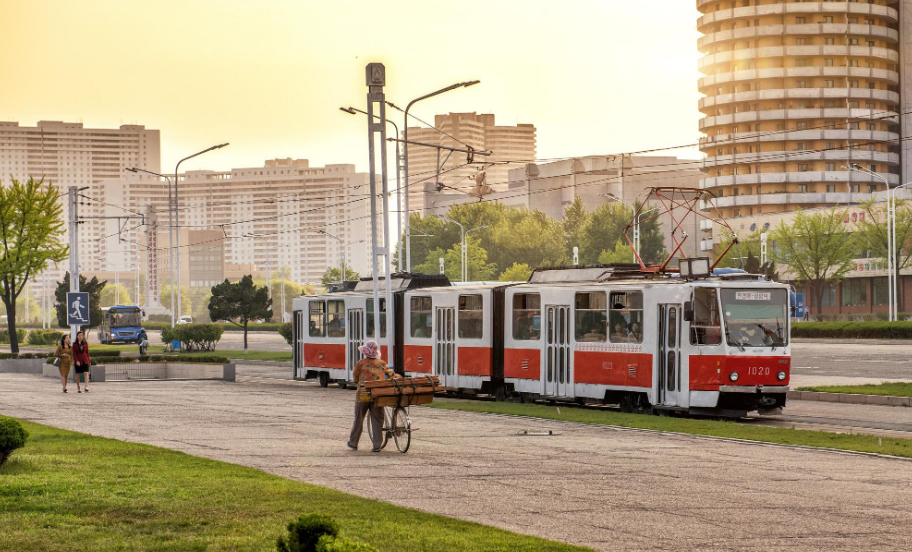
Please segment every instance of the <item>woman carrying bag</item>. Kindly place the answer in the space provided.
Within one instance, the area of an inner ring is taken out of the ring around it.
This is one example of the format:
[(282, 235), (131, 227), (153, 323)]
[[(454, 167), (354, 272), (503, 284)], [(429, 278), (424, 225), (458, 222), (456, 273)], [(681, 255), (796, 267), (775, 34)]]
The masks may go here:
[(67, 382), (71, 367), (73, 356), (73, 350), (70, 341), (70, 335), (64, 334), (61, 339), (59, 344), (55, 352), (56, 361), (55, 362), (59, 369), (63, 389), (63, 393), (67, 393)]
[(75, 379), (77, 386), (77, 393), (83, 393), (79, 386), (81, 373), (84, 378), (84, 388), (86, 393), (88, 393), (89, 369), (90, 371), (91, 361), (88, 344), (85, 338), (84, 332), (79, 331), (76, 336), (76, 342), (73, 346), (73, 354), (75, 370)]

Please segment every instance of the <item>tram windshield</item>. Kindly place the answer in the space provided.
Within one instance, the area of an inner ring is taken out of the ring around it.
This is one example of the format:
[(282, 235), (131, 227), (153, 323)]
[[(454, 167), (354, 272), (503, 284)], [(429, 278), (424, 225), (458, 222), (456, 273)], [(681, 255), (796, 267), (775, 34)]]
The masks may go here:
[(746, 347), (775, 347), (787, 345), (788, 340), (788, 295), (785, 289), (723, 289), (720, 292), (725, 325), (726, 342), (743, 350)]

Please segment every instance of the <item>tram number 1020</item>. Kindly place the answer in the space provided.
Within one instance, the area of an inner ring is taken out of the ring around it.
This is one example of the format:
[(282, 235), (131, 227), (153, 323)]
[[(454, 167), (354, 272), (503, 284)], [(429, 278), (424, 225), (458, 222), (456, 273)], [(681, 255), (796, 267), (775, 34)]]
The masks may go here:
[(747, 367), (746, 369), (747, 375), (755, 376), (759, 376), (770, 375), (772, 369), (769, 367), (753, 366), (755, 367)]

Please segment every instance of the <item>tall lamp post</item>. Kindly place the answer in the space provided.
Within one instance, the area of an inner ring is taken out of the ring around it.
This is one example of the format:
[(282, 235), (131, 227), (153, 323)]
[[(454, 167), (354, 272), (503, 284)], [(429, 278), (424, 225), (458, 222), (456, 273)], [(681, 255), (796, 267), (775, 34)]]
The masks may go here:
[[(178, 289), (177, 298), (177, 304), (178, 316), (182, 314), (181, 296), (180, 292), (181, 280), (180, 241), (179, 228), (180, 230), (179, 211), (179, 203), (178, 184), (179, 180), (178, 173), (180, 164), (187, 160), (194, 158), (210, 151), (226, 147), (230, 143), (223, 143), (208, 148), (179, 160), (176, 165), (174, 173), (174, 202), (173, 204), (174, 216), (177, 229), (175, 241), (177, 261), (176, 265), (177, 275), (177, 285)], [(173, 288), (173, 278), (172, 276), (172, 290)]]
[[(893, 225), (892, 221), (893, 217), (893, 211), (891, 199), (892, 196), (888, 179), (879, 173), (870, 170), (863, 167), (857, 163), (851, 163), (847, 166), (842, 167), (852, 172), (859, 172), (879, 179), (884, 182), (887, 192), (887, 256), (888, 302), (888, 319), (894, 322), (894, 305), (895, 301), (894, 292), (893, 252), (894, 250), (893, 243), (894, 235), (892, 231)], [(851, 192), (850, 187), (850, 203), (852, 203)]]
[[(401, 157), (400, 150), (400, 144), (398, 140), (395, 142), (396, 168), (397, 202), (397, 245), (399, 254), (397, 268), (398, 272), (402, 272), (403, 268), (403, 249), (402, 226), (402, 213), (403, 207), (400, 168), (400, 161)], [(368, 112), (352, 107), (345, 108), (340, 106), (339, 110), (353, 115), (357, 113), (368, 115)], [(386, 119), (386, 123), (392, 125), (397, 138), (400, 137), (398, 127), (391, 119)], [(343, 270), (342, 278), (344, 279), (345, 275)], [(374, 115), (375, 120), (380, 116)]]
[[(650, 212), (658, 210), (658, 206), (652, 208), (637, 214), (634, 227), (634, 246), (636, 250), (633, 255), (633, 262), (637, 262), (637, 255), (640, 250), (640, 230), (639, 225), (641, 216)], [(605, 197), (613, 201), (619, 202), (624, 204), (631, 208), (636, 213), (636, 209), (635, 205), (619, 197), (612, 193), (598, 195)]]
[(405, 212), (405, 249), (407, 256), (407, 264), (406, 271), (411, 272), (410, 228), (409, 191), (408, 149), (408, 112), (413, 105), (418, 102), (458, 88), (467, 87), (480, 83), (478, 79), (454, 84), (436, 91), (417, 98), (409, 102), (404, 112), (404, 132), (403, 139), (406, 144), (403, 158), (405, 177), (405, 191), (403, 209)]
[(170, 310), (171, 314), (171, 327), (175, 327), (175, 303), (174, 268), (173, 213), (171, 208), (172, 202), (172, 182), (170, 176), (135, 167), (125, 169), (134, 173), (144, 173), (164, 178), (168, 183), (168, 205), (169, 227), (169, 266), (171, 294)]

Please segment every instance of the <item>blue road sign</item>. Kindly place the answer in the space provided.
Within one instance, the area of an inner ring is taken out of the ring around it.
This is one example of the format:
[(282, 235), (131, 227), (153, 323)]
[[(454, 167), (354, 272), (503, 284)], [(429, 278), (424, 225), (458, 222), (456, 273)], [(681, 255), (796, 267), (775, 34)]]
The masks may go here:
[(89, 316), (89, 294), (86, 292), (68, 292), (66, 305), (67, 309), (67, 325), (89, 325), (90, 321)]

